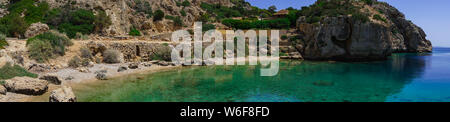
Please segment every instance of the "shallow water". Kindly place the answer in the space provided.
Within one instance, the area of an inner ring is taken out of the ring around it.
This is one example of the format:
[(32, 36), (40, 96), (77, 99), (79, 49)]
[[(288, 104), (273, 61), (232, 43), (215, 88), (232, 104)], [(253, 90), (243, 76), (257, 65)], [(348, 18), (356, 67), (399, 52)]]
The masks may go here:
[(189, 102), (310, 102), (381, 102), (385, 101), (408, 102), (431, 102), (450, 101), (450, 49), (444, 48), (435, 48), (433, 53), (427, 54), (395, 54), (386, 61), (352, 63), (334, 62), (292, 61), (281, 61), (279, 74), (273, 77), (265, 77), (259, 76), (261, 66), (219, 66), (197, 67), (185, 67), (163, 72), (124, 77), (102, 82), (86, 84), (74, 87), (75, 93), (80, 101), (84, 101), (153, 102), (174, 102), (178, 101)]

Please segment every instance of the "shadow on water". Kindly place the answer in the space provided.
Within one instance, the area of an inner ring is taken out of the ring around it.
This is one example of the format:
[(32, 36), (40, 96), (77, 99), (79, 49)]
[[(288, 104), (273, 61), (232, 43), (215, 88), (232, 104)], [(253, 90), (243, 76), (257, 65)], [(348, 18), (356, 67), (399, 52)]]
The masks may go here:
[(281, 61), (279, 75), (272, 77), (262, 77), (259, 75), (261, 66), (227, 66), (189, 67), (178, 70), (169, 71), (145, 75), (140, 75), (125, 77), (103, 82), (98, 84), (90, 84), (75, 88), (74, 89), (80, 101), (180, 101), (193, 102), (197, 101), (210, 102), (297, 102), (301, 101), (306, 102), (358, 102), (385, 101), (388, 96), (401, 92), (404, 86), (423, 74), (427, 59), (416, 54), (395, 54), (386, 61), (359, 63), (329, 62), (295, 61)]

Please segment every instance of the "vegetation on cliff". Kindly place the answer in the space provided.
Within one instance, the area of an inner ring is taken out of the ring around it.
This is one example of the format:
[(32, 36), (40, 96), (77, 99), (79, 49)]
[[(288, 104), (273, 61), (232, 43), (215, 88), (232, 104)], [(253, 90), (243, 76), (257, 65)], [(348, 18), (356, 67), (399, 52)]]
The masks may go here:
[(78, 9), (71, 7), (59, 8), (51, 9), (46, 1), (40, 2), (33, 0), (21, 0), (19, 1), (15, 1), (8, 5), (9, 14), (1, 18), (0, 19), (0, 32), (6, 34), (11, 37), (23, 37), (24, 34), (27, 28), (33, 23), (41, 22), (50, 25), (51, 28), (67, 34), (70, 38), (74, 38), (78, 32), (85, 34), (90, 34), (95, 32), (99, 32), (111, 24), (110, 16), (109, 18), (104, 11), (96, 11), (98, 15), (94, 15), (94, 11)]

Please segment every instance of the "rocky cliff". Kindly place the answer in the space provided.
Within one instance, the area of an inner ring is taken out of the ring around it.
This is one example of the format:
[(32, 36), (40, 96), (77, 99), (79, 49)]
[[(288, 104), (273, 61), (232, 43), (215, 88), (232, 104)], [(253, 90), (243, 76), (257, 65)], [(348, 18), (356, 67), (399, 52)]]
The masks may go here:
[[(432, 52), (431, 42), (425, 38), (426, 36), (423, 30), (411, 22), (405, 19), (404, 15), (395, 8), (386, 3), (374, 1), (369, 4), (364, 2), (352, 0), (338, 0), (334, 1), (324, 0), (319, 0), (313, 5), (309, 9), (317, 11), (322, 14), (319, 19), (316, 12), (310, 16), (303, 16), (298, 19), (297, 24), (297, 28), (301, 36), (299, 40), (295, 42), (296, 47), (305, 59), (320, 60), (329, 60), (327, 59), (356, 61), (367, 60), (374, 60), (383, 59), (395, 52)], [(338, 7), (326, 7), (329, 5)], [(318, 21), (314, 22), (315, 17)]]

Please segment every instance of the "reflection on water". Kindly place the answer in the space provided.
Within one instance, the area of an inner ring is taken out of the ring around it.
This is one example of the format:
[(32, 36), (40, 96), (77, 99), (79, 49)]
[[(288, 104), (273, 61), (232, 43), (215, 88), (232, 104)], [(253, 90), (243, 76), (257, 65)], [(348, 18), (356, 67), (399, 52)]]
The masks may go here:
[[(450, 90), (447, 92), (438, 92), (442, 89), (450, 89), (450, 84), (446, 83), (450, 80), (450, 75), (437, 77), (426, 72), (439, 72), (435, 70), (443, 70), (450, 67), (442, 62), (449, 62), (450, 59), (442, 55), (448, 54), (450, 50), (442, 50), (436, 49), (435, 53), (431, 54), (395, 54), (386, 61), (354, 63), (334, 62), (288, 61), (284, 61), (280, 62), (280, 70), (278, 75), (273, 77), (263, 77), (259, 76), (260, 66), (217, 66), (181, 68), (176, 70), (146, 75), (141, 75), (131, 76), (103, 82), (96, 84), (88, 84), (74, 88), (75, 92), (81, 101), (184, 101), (189, 102), (193, 101), (222, 102), (331, 102), (356, 102), (387, 101), (450, 101)], [(427, 82), (434, 78), (434, 81), (440, 81), (439, 89), (434, 83)], [(431, 88), (435, 92), (426, 92)]]

